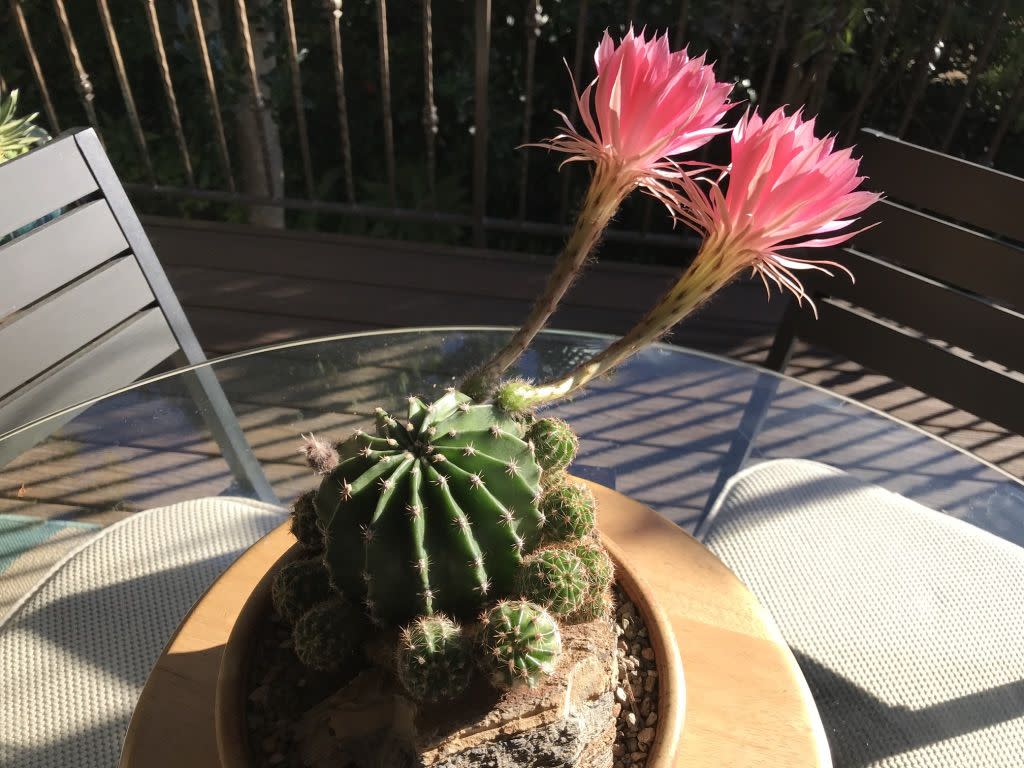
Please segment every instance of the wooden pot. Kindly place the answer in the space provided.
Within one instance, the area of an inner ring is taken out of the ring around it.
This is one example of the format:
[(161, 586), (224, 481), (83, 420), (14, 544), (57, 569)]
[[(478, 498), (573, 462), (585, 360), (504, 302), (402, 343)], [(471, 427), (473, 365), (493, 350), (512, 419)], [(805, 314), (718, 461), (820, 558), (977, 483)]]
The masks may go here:
[[(618, 567), (618, 581), (640, 610), (649, 629), (659, 674), (658, 728), (649, 753), (649, 768), (776, 768), (822, 768), (831, 765), (826, 739), (811, 697), (796, 662), (767, 612), (722, 563), (685, 532), (647, 507), (602, 486), (589, 484), (599, 503), (601, 536)], [(284, 525), (257, 542), (216, 581), (187, 616), (152, 671), (128, 728), (120, 768), (247, 768), (243, 699), (249, 639), (269, 605), (269, 590), (275, 568), (283, 565), (295, 541)]]
[[(253, 560), (247, 572), (262, 575), (252, 587), (228, 638), (224, 651), (216, 688), (215, 719), (220, 768), (251, 768), (249, 740), (245, 718), (249, 659), (256, 630), (262, 625), (271, 607), (270, 593), (274, 577), (283, 566), (301, 556), (302, 551), (292, 537), (277, 537), (278, 547), (251, 548), (238, 562)], [(605, 545), (616, 565), (617, 582), (635, 605), (648, 629), (659, 678), (658, 723), (655, 738), (650, 747), (647, 765), (651, 768), (670, 768), (674, 763), (685, 710), (685, 687), (681, 660), (672, 627), (651, 589), (636, 572), (615, 543), (605, 540)]]

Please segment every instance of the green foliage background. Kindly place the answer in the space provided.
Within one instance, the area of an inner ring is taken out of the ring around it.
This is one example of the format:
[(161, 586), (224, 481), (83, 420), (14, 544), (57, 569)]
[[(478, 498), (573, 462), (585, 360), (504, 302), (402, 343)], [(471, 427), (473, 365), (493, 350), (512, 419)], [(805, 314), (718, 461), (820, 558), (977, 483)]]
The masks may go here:
[[(881, 29), (891, 30), (862, 124), (893, 132), (913, 91), (915, 64), (924, 53), (932, 59), (927, 86), (904, 138), (930, 147), (940, 145), (997, 8), (1005, 7), (1006, 19), (996, 27), (994, 49), (948, 152), (972, 160), (982, 160), (1004, 109), (1017, 110), (995, 161), (996, 167), (1024, 176), (1024, 117), (1019, 90), (1024, 68), (1024, 0), (955, 2), (948, 34), (934, 51), (928, 43), (946, 0), (689, 0), (686, 37), (692, 53), (707, 50), (711, 59), (729, 58), (726, 75), (738, 83), (733, 97), (761, 109), (775, 107), (793, 62), (811, 72), (827, 57), (835, 57), (820, 106), (820, 124), (842, 135), (871, 70)], [(389, 0), (388, 15), (399, 205), (468, 215), (471, 209), (474, 54), (473, 26), (474, 0), (433, 0), (435, 90), (439, 120), (436, 200), (428, 199), (425, 158), (421, 0)], [(522, 150), (526, 33), (524, 0), (493, 0), (487, 215), (517, 217), (522, 154), (529, 152), (527, 220), (556, 223), (568, 216), (586, 173), (572, 172), (567, 193), (557, 170), (557, 159), (539, 150)], [(375, 0), (344, 0), (342, 26), (357, 202), (387, 207)], [(318, 199), (345, 200), (327, 3), (295, 0), (305, 105)], [(226, 189), (187, 0), (158, 0), (157, 5), (198, 187)], [(109, 0), (159, 184), (182, 187), (186, 181), (172, 129), (143, 5), (139, 0)], [(71, 25), (94, 89), (100, 130), (118, 171), (126, 181), (148, 182), (132, 135), (95, 3), (67, 2)], [(554, 108), (568, 109), (572, 92), (563, 59), (573, 60), (580, 0), (543, 0), (537, 35), (534, 117), (526, 134), (536, 141), (555, 132)], [(280, 0), (248, 0), (251, 20), (277, 32), (270, 54), (279, 62), (268, 82), (284, 152), (287, 196), (303, 197), (305, 193)], [(88, 124), (51, 0), (22, 0), (33, 39), (63, 128)], [(583, 38), (583, 81), (593, 76), (592, 52), (604, 28), (621, 34), (632, 6), (637, 25), (676, 31), (681, 0), (590, 0)], [(234, 0), (219, 0), (222, 29), (208, 35), (230, 146), (234, 146), (232, 113), (249, 105)], [(288, 225), (414, 239), (469, 242), (466, 228), (448, 224), (400, 224), (332, 214), (291, 211)], [(21, 90), (24, 109), (43, 109), (11, 10), (0, 10), (0, 78)], [(137, 202), (150, 212), (233, 220), (246, 218), (240, 205), (199, 201), (171, 201), (144, 197)], [(765, 102), (760, 90), (784, 4), (790, 8), (781, 55)], [(557, 238), (491, 234), (490, 246), (550, 251), (557, 247)], [(651, 211), (644, 200), (632, 200), (619, 217), (617, 227), (640, 228)], [(612, 245), (612, 255), (639, 260), (655, 257)], [(655, 211), (653, 232), (668, 227)], [(723, 141), (709, 155), (720, 158)]]

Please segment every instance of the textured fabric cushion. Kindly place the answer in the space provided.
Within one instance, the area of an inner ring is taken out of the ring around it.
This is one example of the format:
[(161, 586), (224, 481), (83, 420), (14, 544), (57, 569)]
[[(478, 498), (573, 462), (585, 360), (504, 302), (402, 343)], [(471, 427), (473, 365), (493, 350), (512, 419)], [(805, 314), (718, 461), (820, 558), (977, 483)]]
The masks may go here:
[(916, 768), (974, 766), (1020, 768), (1024, 757), (1024, 549), (888, 491), (860, 481), (836, 469), (809, 461), (781, 460), (757, 465), (733, 477), (717, 503), (705, 543), (747, 584), (769, 610), (800, 661), (828, 731), (835, 767), (872, 766)]
[(116, 766), (127, 724), (147, 676), (179, 622), (214, 579), (250, 545), (282, 521), (284, 510), (247, 499), (208, 498), (139, 513), (105, 529), (66, 558), (14, 609), (0, 628), (0, 765), (13, 768), (110, 768)]

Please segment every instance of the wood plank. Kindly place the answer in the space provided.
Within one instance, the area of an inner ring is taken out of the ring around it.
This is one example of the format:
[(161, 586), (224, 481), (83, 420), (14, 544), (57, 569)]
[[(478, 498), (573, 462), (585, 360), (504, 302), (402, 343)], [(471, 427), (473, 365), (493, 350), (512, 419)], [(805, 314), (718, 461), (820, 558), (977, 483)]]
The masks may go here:
[[(173, 353), (177, 346), (159, 309), (154, 308), (137, 315), (51, 370), (40, 380), (0, 401), (0, 434), (60, 409), (100, 395), (131, 382)], [(0, 445), (0, 467), (44, 435), (46, 429), (55, 429), (61, 422), (53, 422), (42, 427), (42, 431), (6, 439)], [(65, 421), (75, 416), (74, 412), (61, 417)]]
[(95, 191), (97, 183), (85, 163), (72, 135), (57, 140), (23, 155), (0, 166), (0, 188), (3, 202), (0, 206), (0, 235), (8, 234)]
[(1020, 394), (1024, 389), (1024, 376), (1003, 371), (983, 364), (962, 351), (947, 349), (925, 338), (911, 335), (905, 330), (854, 307), (826, 299), (819, 302), (820, 320), (808, 323), (799, 335), (812, 342), (826, 344), (868, 367), (883, 371), (899, 380), (1019, 433), (1024, 433), (1024, 411), (1020, 407)]
[(880, 220), (880, 224), (859, 234), (852, 242), (853, 248), (885, 259), (926, 275), (1024, 310), (1024, 249), (972, 230), (911, 209), (889, 200), (882, 200), (871, 209), (870, 218)]
[(0, 283), (0, 319), (20, 308), (24, 307), (124, 251), (128, 246), (105, 201), (95, 200), (74, 209), (0, 248), (0, 272), (5, 277)]
[(906, 142), (872, 129), (863, 129), (859, 135), (859, 142), (864, 155), (860, 171), (869, 177), (871, 188), (882, 190), (891, 198), (1020, 242), (1024, 242), (1024, 218), (1019, 214), (1024, 208), (1024, 179)]
[(129, 255), (101, 267), (34, 305), (10, 317), (0, 325), (0, 360), (6, 361), (0, 371), (0, 396), (12, 391), (100, 336), (136, 312), (153, 302), (153, 296), (134, 258)]
[(843, 262), (858, 278), (856, 285), (843, 280), (823, 280), (813, 276), (808, 283), (812, 295), (823, 295), (842, 299), (918, 331), (929, 337), (970, 350), (975, 356), (996, 362), (1018, 371), (1024, 371), (1024, 346), (1006, 342), (1017, 337), (1024, 329), (1024, 315), (992, 303), (982, 298), (850, 249), (845, 249)]

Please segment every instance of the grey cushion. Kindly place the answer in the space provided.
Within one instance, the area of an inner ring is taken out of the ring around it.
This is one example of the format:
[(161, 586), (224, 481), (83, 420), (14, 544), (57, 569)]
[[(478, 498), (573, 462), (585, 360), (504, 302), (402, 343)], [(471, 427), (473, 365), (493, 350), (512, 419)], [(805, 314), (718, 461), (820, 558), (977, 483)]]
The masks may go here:
[(0, 765), (21, 768), (106, 768), (116, 766), (127, 724), (149, 672), (182, 618), (215, 578), (249, 546), (283, 520), (283, 509), (246, 499), (208, 498), (143, 512), (108, 527), (69, 555), (14, 609), (0, 628)]
[(769, 610), (801, 663), (827, 729), (836, 767), (867, 766), (1020, 768), (1024, 757), (1024, 549), (881, 488), (860, 481), (836, 469), (809, 461), (781, 460), (757, 465), (733, 477), (715, 506), (705, 543), (746, 583)]

